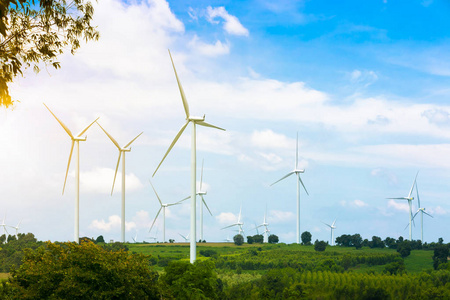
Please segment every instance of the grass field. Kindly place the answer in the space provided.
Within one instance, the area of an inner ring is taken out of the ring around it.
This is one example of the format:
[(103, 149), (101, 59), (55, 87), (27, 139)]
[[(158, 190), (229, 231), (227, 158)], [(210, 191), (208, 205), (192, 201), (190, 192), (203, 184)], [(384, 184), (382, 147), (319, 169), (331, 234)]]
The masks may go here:
[[(199, 254), (201, 250), (211, 250), (216, 251), (218, 256), (234, 257), (245, 254), (252, 250), (261, 250), (265, 252), (273, 252), (274, 257), (278, 256), (277, 252), (288, 251), (299, 251), (299, 253), (311, 254), (316, 253), (320, 258), (320, 254), (315, 251), (313, 246), (306, 246), (295, 244), (245, 244), (241, 246), (237, 246), (232, 243), (197, 243), (197, 259), (208, 259)], [(159, 258), (166, 258), (174, 260), (185, 259), (189, 259), (189, 243), (169, 243), (141, 244), (127, 244), (129, 251), (153, 256)], [(433, 251), (425, 250), (413, 250), (410, 255), (404, 259), (406, 270), (409, 273), (416, 273), (433, 268), (433, 263), (432, 259)], [(371, 248), (365, 247), (361, 249), (333, 246), (328, 246), (322, 256), (322, 259), (327, 259), (330, 255), (339, 256), (346, 254), (352, 255), (371, 254), (397, 254), (396, 250), (388, 249)], [(360, 264), (352, 268), (348, 269), (353, 272), (360, 273), (372, 272), (381, 273), (384, 269), (385, 265), (375, 265), (371, 266), (364, 264)], [(162, 270), (162, 268), (155, 266), (156, 270)], [(243, 271), (249, 274), (254, 273), (249, 271)]]

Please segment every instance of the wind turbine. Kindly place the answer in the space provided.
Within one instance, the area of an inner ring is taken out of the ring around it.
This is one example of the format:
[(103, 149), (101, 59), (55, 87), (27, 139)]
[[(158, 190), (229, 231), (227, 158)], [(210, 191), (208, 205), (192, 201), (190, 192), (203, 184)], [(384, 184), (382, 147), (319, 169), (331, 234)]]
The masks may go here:
[(408, 195), (407, 197), (388, 198), (386, 199), (403, 200), (407, 200), (409, 205), (409, 240), (412, 241), (412, 202), (414, 199), (415, 198), (411, 196), (413, 190), (416, 183), (416, 180), (419, 172), (418, 171), (415, 177), (415, 178)]
[(303, 169), (299, 169), (298, 166), (298, 131), (297, 134), (296, 155), (295, 163), (295, 167), (294, 170), (290, 172), (286, 175), (277, 181), (271, 184), (270, 186), (271, 186), (294, 174), (298, 177), (297, 184), (297, 244), (301, 243), (300, 242), (300, 192), (300, 188), (299, 184), (300, 182), (308, 196), (309, 194), (306, 188), (301, 179), (300, 174), (300, 173), (304, 173), (306, 171)]
[(269, 224), (267, 221), (267, 207), (266, 205), (266, 210), (264, 215), (264, 219), (263, 223), (257, 226), (256, 229), (260, 227), (264, 227), (264, 233), (263, 233), (265, 236), (266, 242), (268, 242), (268, 235), (270, 231), (268, 228)]
[(16, 238), (18, 238), (18, 230), (20, 229), (20, 225), (22, 221), (22, 219), (18, 224), (17, 226), (8, 226), (10, 227), (14, 229), (15, 229), (16, 233), (15, 236), (16, 234)]
[(65, 178), (63, 187), (62, 194), (64, 194), (65, 187), (68, 173), (71, 161), (73, 150), (76, 142), (76, 156), (75, 154), (76, 159), (75, 178), (75, 189), (76, 193), (75, 198), (75, 210), (74, 241), (79, 244), (79, 141), (86, 141), (87, 137), (81, 137), (99, 118), (98, 118), (88, 125), (85, 129), (81, 131), (78, 135), (74, 136), (66, 125), (56, 117), (56, 115), (44, 104), (44, 105), (55, 118), (58, 122), (63, 128), (70, 137), (72, 141)]
[(158, 227), (157, 229), (156, 227), (156, 232), (154, 237), (150, 237), (152, 236), (148, 237), (149, 239), (154, 241), (155, 243), (157, 240)]
[(137, 243), (137, 230), (136, 233), (134, 237), (131, 238), (133, 239), (134, 243)]
[(174, 203), (163, 204), (156, 191), (151, 182), (150, 183), (161, 206), (157, 213), (149, 231), (150, 232), (154, 225), (154, 224), (162, 209), (163, 213), (163, 242), (166, 242), (165, 237), (165, 213), (166, 207), (181, 204), (181, 201)]
[(189, 240), (189, 234), (186, 236), (183, 235), (179, 233), (179, 234), (185, 241), (186, 244)]
[(143, 132), (138, 135), (122, 148), (115, 139), (97, 122), (98, 125), (110, 139), (113, 143), (119, 150), (119, 155), (116, 167), (112, 188), (111, 195), (113, 194), (114, 186), (116, 177), (118, 170), (119, 164), (122, 157), (122, 187), (121, 192), (122, 196), (121, 209), (121, 240), (123, 244), (125, 241), (125, 153), (132, 151), (129, 147)]
[(336, 222), (336, 218), (333, 223), (331, 225), (323, 222), (322, 223), (329, 227), (331, 230), (331, 236), (330, 245), (333, 246), (333, 240), (334, 242), (333, 235), (333, 230), (336, 229), (335, 222)]
[(222, 228), (221, 229), (221, 230), (235, 226), (238, 226), (238, 234), (242, 235), (245, 234), (243, 228), (241, 227), (245, 224), (241, 221), (241, 212), (242, 204), (240, 210), (237, 222)]
[(421, 207), (419, 195), (418, 190), (417, 181), (416, 183), (416, 189), (418, 204), (419, 207), (417, 211), (414, 215), (412, 219), (413, 220), (420, 211), (421, 213), (421, 240), (423, 244), (423, 214), (425, 214), (433, 218), (434, 217), (430, 214), (424, 211), (426, 209)]
[(7, 238), (9, 234), (9, 233), (6, 228), (8, 225), (7, 226), (5, 222), (6, 220), (6, 212), (5, 214), (1, 224), (0, 223), (0, 227), (3, 227), (4, 233), (6, 237), (6, 241), (7, 239)]
[(226, 130), (224, 129), (205, 122), (205, 115), (202, 117), (196, 117), (190, 115), (188, 103), (183, 89), (177, 74), (174, 63), (169, 49), (169, 54), (172, 64), (181, 96), (186, 116), (186, 123), (181, 128), (175, 137), (153, 175), (154, 176), (166, 157), (190, 122), (192, 123), (191, 144), (191, 202), (190, 233), (190, 262), (194, 263), (196, 259), (196, 125), (199, 125), (213, 128), (221, 130)]

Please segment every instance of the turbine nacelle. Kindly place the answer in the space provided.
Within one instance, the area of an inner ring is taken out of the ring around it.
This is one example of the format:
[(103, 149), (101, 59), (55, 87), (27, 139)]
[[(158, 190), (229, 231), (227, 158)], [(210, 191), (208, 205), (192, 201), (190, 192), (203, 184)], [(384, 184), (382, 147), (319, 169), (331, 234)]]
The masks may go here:
[(77, 137), (72, 137), (70, 138), (74, 141), (85, 141), (87, 140), (87, 136), (83, 137), (75, 136)]
[(305, 170), (303, 169), (294, 169), (293, 172), (298, 173), (305, 173)]
[(205, 119), (205, 115), (202, 116), (204, 117), (200, 117), (190, 116), (186, 118), (187, 121), (191, 121), (195, 122), (200, 121), (204, 121)]

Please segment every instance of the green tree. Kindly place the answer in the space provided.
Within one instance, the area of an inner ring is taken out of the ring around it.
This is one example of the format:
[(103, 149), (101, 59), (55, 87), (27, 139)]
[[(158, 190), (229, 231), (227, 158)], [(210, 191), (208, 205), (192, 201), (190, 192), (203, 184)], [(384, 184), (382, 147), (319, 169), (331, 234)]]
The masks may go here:
[(406, 271), (404, 261), (403, 259), (398, 257), (392, 262), (386, 265), (383, 271), (383, 274), (389, 274), (394, 275), (406, 273)]
[(405, 240), (402, 242), (398, 243), (397, 247), (397, 251), (401, 256), (403, 258), (409, 256), (411, 252), (411, 244), (409, 240)]
[(264, 236), (261, 234), (257, 234), (253, 236), (253, 241), (254, 243), (258, 243), (260, 244), (264, 243)]
[(328, 243), (324, 241), (320, 241), (316, 240), (314, 244), (314, 247), (315, 251), (325, 251), (327, 244)]
[(311, 233), (307, 231), (306, 231), (301, 234), (301, 236), (302, 244), (305, 245), (311, 245), (311, 241), (312, 237)]
[(254, 240), (253, 236), (247, 236), (247, 243), (249, 244), (253, 244)]
[(24, 69), (33, 66), (34, 72), (39, 72), (38, 64), (41, 62), (59, 69), (60, 65), (56, 57), (69, 49), (73, 55), (80, 46), (80, 41), (98, 40), (100, 34), (91, 23), (94, 11), (91, 3), (87, 0), (74, 0), (70, 1), (60, 0), (1, 0), (0, 5), (0, 60), (1, 64), (0, 75), (0, 106), (7, 107), (13, 103), (7, 85), (12, 82), (16, 76), (23, 75)]
[(149, 268), (147, 256), (140, 254), (132, 254), (122, 251), (112, 252), (89, 241), (78, 243), (64, 243), (58, 244), (47, 242), (46, 248), (42, 247), (35, 250), (26, 249), (22, 265), (17, 269), (11, 269), (11, 275), (7, 284), (3, 285), (1, 299), (160, 299), (157, 283), (158, 274)]
[(352, 246), (353, 246), (357, 249), (363, 248), (362, 247), (362, 241), (363, 241), (361, 236), (359, 235), (361, 234), (355, 234), (351, 236), (351, 242)]
[(447, 245), (443, 244), (438, 244), (434, 249), (433, 262), (433, 266), (435, 270), (438, 269), (439, 265), (443, 263), (447, 263), (448, 261), (449, 252), (449, 248)]
[(275, 244), (279, 242), (279, 239), (277, 235), (272, 234), (270, 235), (269, 235), (268, 239), (268, 243), (273, 244)]
[(204, 261), (198, 260), (192, 264), (186, 261), (171, 261), (165, 269), (165, 273), (160, 278), (160, 285), (162, 293), (162, 299), (218, 299), (221, 292), (222, 285), (216, 274), (213, 261), (207, 260)]
[(105, 243), (104, 237), (101, 235), (100, 236), (99, 235), (95, 241), (95, 243)]
[(238, 245), (239, 246), (243, 244), (244, 242), (244, 237), (242, 235), (238, 234), (233, 237), (233, 238), (235, 245)]

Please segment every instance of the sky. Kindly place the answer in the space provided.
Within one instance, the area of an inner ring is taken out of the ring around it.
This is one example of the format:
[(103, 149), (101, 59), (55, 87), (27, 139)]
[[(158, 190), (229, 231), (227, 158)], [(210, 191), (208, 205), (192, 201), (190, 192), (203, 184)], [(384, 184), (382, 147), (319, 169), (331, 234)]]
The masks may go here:
[[(220, 242), (235, 235), (235, 231), (221, 228), (236, 222), (241, 206), (245, 235), (256, 235), (255, 226), (263, 222), (266, 209), (270, 232), (286, 243), (296, 242), (296, 184), (294, 176), (269, 186), (294, 168), (297, 131), (299, 138), (299, 167), (306, 169), (301, 177), (310, 195), (301, 190), (301, 232), (310, 231), (313, 239), (330, 241), (330, 230), (323, 223), (337, 222), (334, 236), (359, 233), (363, 238), (408, 236), (409, 209), (406, 202), (386, 198), (407, 196), (416, 175), (421, 204), (433, 217), (424, 216), (424, 241), (431, 242), (442, 238), (449, 242), (450, 212), (450, 58), (450, 4), (446, 1), (288, 1), (251, 0), (247, 1), (171, 1), (157, 0), (135, 1), (103, 0), (94, 3), (94, 19), (101, 36), (99, 41), (83, 44), (75, 55), (60, 55), (61, 70), (43, 67), (39, 75), (28, 70), (9, 87), (13, 98), (20, 100), (13, 109), (0, 109), (0, 193), (1, 197), (0, 216), (8, 225), (15, 226), (21, 221), (20, 232), (33, 232), (39, 240), (73, 241), (74, 222), (75, 174), (72, 161), (64, 195), (62, 191), (71, 142), (69, 137), (45, 107), (43, 102), (76, 134), (95, 119), (123, 146), (143, 131), (126, 156), (126, 240), (149, 241), (155, 236), (162, 242), (162, 216), (158, 217), (153, 230), (149, 230), (160, 205), (150, 185), (151, 180), (163, 203), (176, 202), (190, 195), (190, 128), (185, 131), (154, 177), (152, 175), (186, 117), (168, 53), (170, 49), (193, 116), (206, 115), (206, 122), (225, 128), (225, 132), (205, 127), (197, 128), (197, 181), (204, 160), (203, 186), (207, 191), (205, 199), (213, 215), (204, 214), (204, 240)], [(120, 239), (120, 180), (110, 196), (119, 151), (95, 123), (87, 132), (87, 140), (80, 143), (80, 236), (96, 237), (102, 234), (107, 241)], [(169, 207), (166, 212), (166, 238), (181, 242), (189, 232), (190, 203), (186, 201), (180, 205)], [(413, 239), (420, 239), (420, 219), (418, 215), (413, 232)], [(419, 208), (416, 198), (413, 203), (413, 214)]]

